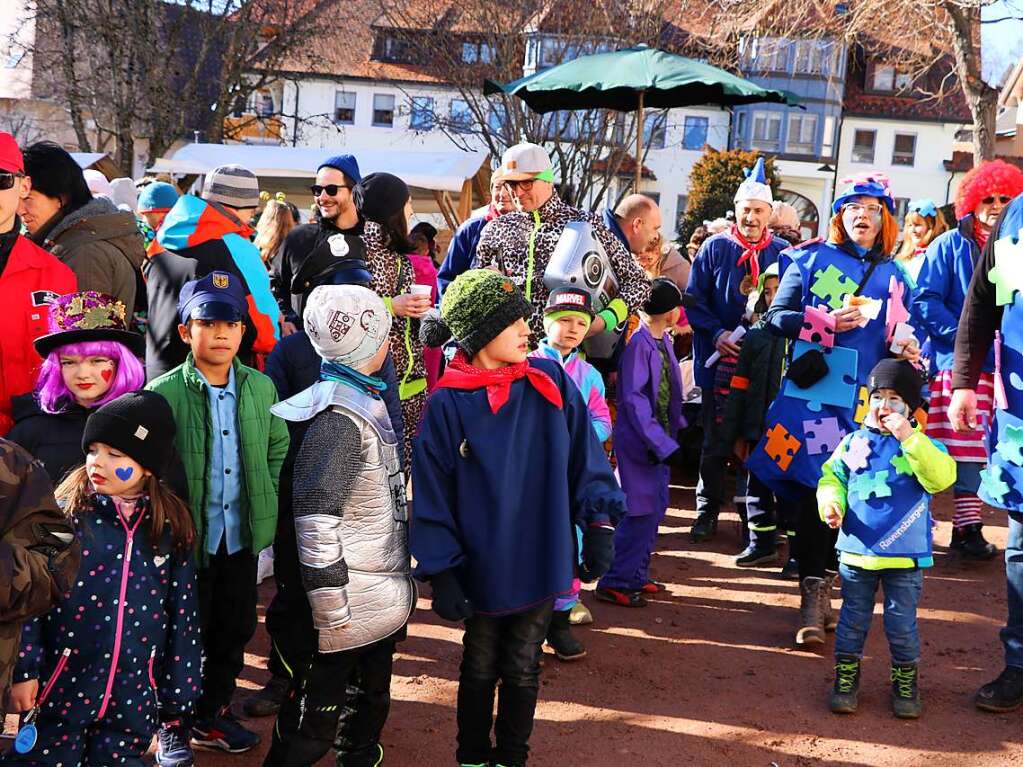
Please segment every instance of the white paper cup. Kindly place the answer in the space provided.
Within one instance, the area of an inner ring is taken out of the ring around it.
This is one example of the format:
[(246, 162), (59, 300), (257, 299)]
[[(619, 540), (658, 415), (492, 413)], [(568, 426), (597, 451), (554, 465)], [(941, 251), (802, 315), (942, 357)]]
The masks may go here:
[(430, 297), (433, 289), (431, 285), (417, 284), (412, 284), (410, 291), (411, 295)]

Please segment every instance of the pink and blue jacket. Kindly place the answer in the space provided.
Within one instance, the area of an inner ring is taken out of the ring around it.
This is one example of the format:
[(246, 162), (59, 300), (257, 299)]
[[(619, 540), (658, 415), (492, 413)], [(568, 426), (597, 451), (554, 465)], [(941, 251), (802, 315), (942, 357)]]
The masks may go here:
[(566, 358), (545, 339), (539, 343), (539, 348), (528, 356), (552, 359), (559, 362), (581, 393), (590, 413), (591, 423), (599, 441), (604, 442), (610, 437), (612, 429), (612, 421), (606, 400), (604, 383), (598, 371), (591, 365), (579, 356), (578, 351), (573, 351)]

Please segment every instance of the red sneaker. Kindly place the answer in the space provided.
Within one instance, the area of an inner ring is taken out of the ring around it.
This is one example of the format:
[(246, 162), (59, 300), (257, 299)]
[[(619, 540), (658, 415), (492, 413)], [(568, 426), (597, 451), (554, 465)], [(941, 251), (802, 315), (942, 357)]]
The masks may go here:
[(647, 581), (640, 590), (645, 594), (655, 594), (666, 591), (666, 585), (662, 583), (654, 581)]

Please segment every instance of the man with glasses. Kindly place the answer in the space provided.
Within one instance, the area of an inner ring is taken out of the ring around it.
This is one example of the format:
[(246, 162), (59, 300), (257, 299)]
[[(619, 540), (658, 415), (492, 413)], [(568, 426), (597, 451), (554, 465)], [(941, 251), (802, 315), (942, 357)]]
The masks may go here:
[(26, 176), (22, 153), (11, 133), (0, 132), (0, 303), (4, 308), (4, 336), (0, 351), (0, 435), (6, 434), (12, 426), (11, 411), (11, 397), (31, 392), (41, 360), (33, 347), (34, 339), (48, 332), (48, 299), (77, 290), (77, 280), (72, 270), (52, 255), (21, 235), (21, 221), (16, 212), (31, 191), (31, 180)]
[(586, 222), (591, 226), (593, 234), (602, 245), (619, 286), (618, 296), (593, 319), (588, 335), (613, 329), (646, 300), (650, 287), (645, 274), (615, 235), (610, 232), (599, 215), (567, 206), (555, 192), (553, 168), (549, 157), (542, 147), (529, 143), (522, 143), (509, 148), (503, 155), (499, 172), (504, 183), (508, 185), (516, 210), (487, 224), (481, 233), (477, 248), (475, 266), (498, 269), (520, 284), (524, 294), (533, 307), (533, 313), (529, 320), (530, 327), (537, 339), (544, 337), (543, 318), (549, 291), (544, 283), (544, 274), (567, 224), (571, 222)]
[[(296, 275), (310, 270), (302, 268), (310, 258), (317, 261), (344, 258), (348, 255), (348, 245), (363, 232), (363, 220), (359, 211), (362, 179), (356, 158), (350, 154), (341, 154), (327, 159), (318, 167), (314, 185), (310, 187), (317, 209), (318, 222), (295, 227), (287, 236), (283, 247), (271, 267), (280, 287), (278, 299), (286, 320), (294, 326), (300, 326), (305, 295), (312, 290), (294, 284)], [(357, 283), (363, 280), (351, 279), (347, 283)]]
[(956, 433), (947, 415), (952, 395), (953, 360), (958, 322), (964, 306), (967, 290), (990, 234), (1002, 211), (1023, 188), (1023, 171), (1003, 161), (982, 162), (968, 173), (958, 187), (956, 198), (957, 227), (937, 237), (928, 247), (917, 280), (919, 288), (918, 309), (926, 333), (930, 336), (933, 359), (938, 372), (931, 384), (927, 435), (942, 442), (957, 463), (957, 478), (953, 489), (955, 506), (950, 547), (967, 559), (986, 560), (996, 555), (996, 547), (984, 539), (982, 532), (982, 502), (979, 496), (980, 472), (988, 459), (983, 426), (991, 423), (995, 360), (993, 350), (988, 350), (976, 387), (981, 427), (967, 433)]

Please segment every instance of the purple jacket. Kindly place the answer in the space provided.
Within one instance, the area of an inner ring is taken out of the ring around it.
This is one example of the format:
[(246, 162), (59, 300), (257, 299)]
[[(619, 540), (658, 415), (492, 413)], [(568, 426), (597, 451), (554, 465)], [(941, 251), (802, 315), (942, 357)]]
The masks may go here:
[[(679, 447), (676, 438), (678, 431), (686, 425), (681, 411), (683, 401), (681, 373), (671, 343), (666, 339), (655, 340), (645, 325), (641, 324), (625, 348), (619, 366), (618, 395), (618, 417), (613, 436), (614, 449), (618, 455), (633, 461), (648, 462), (648, 451), (653, 452), (662, 461)], [(657, 419), (657, 397), (663, 361), (657, 343), (663, 344), (671, 365), (669, 373), (672, 393), (669, 405), (669, 429), (667, 433)]]

